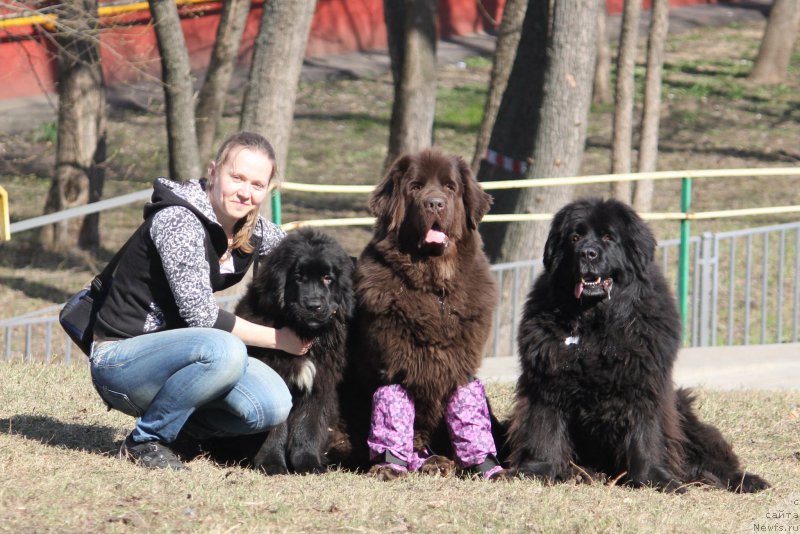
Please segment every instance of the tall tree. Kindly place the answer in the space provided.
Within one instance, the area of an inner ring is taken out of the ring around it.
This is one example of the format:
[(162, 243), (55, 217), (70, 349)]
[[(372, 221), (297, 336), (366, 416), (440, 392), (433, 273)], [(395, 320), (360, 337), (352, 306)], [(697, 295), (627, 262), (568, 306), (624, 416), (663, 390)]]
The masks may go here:
[(432, 144), (436, 97), (436, 0), (384, 0), (384, 12), (394, 86), (394, 95), (387, 155), (384, 166), (388, 167), (399, 155), (408, 152), (415, 152)]
[[(55, 174), (46, 199), (44, 212), (49, 213), (100, 200), (105, 177), (104, 166), (106, 154), (106, 94), (101, 64), (97, 26), (97, 0), (68, 0), (57, 6), (58, 24), (55, 36), (57, 47), (57, 68), (59, 103)], [(72, 242), (67, 221), (42, 228), (40, 239), (44, 249), (55, 250), (67, 248)], [(100, 241), (97, 213), (82, 219), (78, 245), (84, 248), (97, 247)]]
[[(532, 108), (528, 113), (533, 123), (529, 130), (533, 135), (528, 141), (528, 154), (530, 161), (525, 178), (572, 176), (578, 174), (581, 167), (586, 135), (595, 63), (596, 0), (560, 0), (553, 5), (551, 33), (548, 37), (543, 69), (538, 61), (526, 62), (538, 53), (530, 50), (523, 54), (523, 46), (535, 46), (546, 23), (547, 0), (530, 0), (524, 32), (533, 31), (535, 35), (531, 40), (523, 34), (515, 65), (512, 71), (495, 128), (495, 132), (508, 127), (508, 121), (530, 120), (526, 117), (513, 117), (503, 114), (503, 107), (508, 112), (512, 100), (527, 101)], [(487, 240), (487, 250), (494, 261), (504, 262), (530, 258), (532, 251), (541, 252), (547, 233), (547, 223), (516, 223), (507, 227), (502, 240)], [(573, 186), (548, 188), (544, 190), (532, 188), (517, 190), (510, 210), (492, 210), (497, 213), (536, 213), (554, 211), (571, 199)], [(539, 80), (529, 80), (537, 84), (532, 86), (519, 83), (526, 70), (543, 70)], [(501, 153), (509, 153), (502, 146), (494, 145), (494, 135), (492, 145)]]
[(188, 52), (182, 31), (176, 2), (169, 0), (149, 0), (161, 60), (162, 76), (165, 98), (170, 178), (177, 181), (183, 181), (202, 176), (195, 124), (193, 82)]
[(751, 81), (764, 84), (773, 84), (785, 81), (794, 44), (800, 31), (800, 0), (775, 0), (772, 6), (754, 67), (749, 77)]
[(477, 173), (481, 160), (485, 154), (488, 147), (491, 134), (503, 94), (506, 88), (510, 72), (513, 65), (522, 32), (523, 23), (527, 6), (527, 0), (507, 0), (503, 9), (502, 17), (497, 36), (489, 85), (481, 125), (478, 133), (472, 165), (473, 171)]
[[(480, 182), (520, 179), (521, 164), (531, 161), (537, 131), (539, 127), (539, 115), (542, 105), (545, 68), (547, 64), (549, 0), (529, 0), (524, 20), (517, 52), (499, 108), (488, 148), (510, 162), (518, 162), (517, 166), (512, 165), (506, 166), (493, 163), (488, 159), (481, 160), (477, 176)], [(508, 251), (501, 256), (501, 249), (511, 225), (507, 223), (493, 223), (480, 225), (487, 255), (493, 263), (509, 257)], [(492, 213), (515, 213), (520, 202), (521, 190), (513, 189), (491, 191), (494, 198)], [(523, 251), (519, 256), (528, 259), (531, 251)], [(529, 223), (515, 223), (530, 228)]]
[[(662, 70), (664, 58), (664, 49), (668, 30), (669, 8), (668, 0), (653, 0), (647, 48), (647, 60), (641, 126), (641, 134), (638, 158), (638, 172), (655, 172), (657, 159), (661, 103)], [(651, 211), (654, 185), (653, 180), (641, 180), (634, 184), (633, 207), (640, 212), (647, 212)]]
[[(615, 174), (631, 173), (631, 162), (634, 94), (635, 90), (634, 73), (641, 6), (641, 0), (625, 0), (624, 5), (617, 60), (617, 77), (615, 87), (615, 109), (613, 119), (611, 162), (611, 172)], [(631, 203), (631, 182), (623, 181), (614, 183), (614, 196), (619, 200)]]
[[(490, 159), (482, 160), (477, 177), (481, 181), (578, 175), (584, 149), (592, 87), (595, 56), (595, 11), (598, 5), (596, 0), (559, 0), (550, 7), (550, 0), (529, 0), (518, 50), (499, 109), (489, 145), (490, 150), (513, 164), (507, 165), (492, 164)], [(539, 258), (546, 238), (548, 224), (544, 222), (520, 222), (512, 224), (485, 223), (480, 226), (487, 254), (493, 263)], [(553, 213), (572, 197), (573, 186), (562, 187), (517, 189), (492, 191), (495, 201), (492, 213)], [(508, 339), (514, 287), (511, 278), (507, 276), (500, 288), (499, 330), (501, 339)], [(513, 353), (513, 346), (498, 347), (504, 353)], [(520, 176), (523, 162), (528, 164), (527, 171)]]
[(224, 3), (208, 69), (206, 70), (204, 82), (198, 96), (195, 112), (199, 156), (206, 159), (209, 157), (222, 114), (231, 79), (251, 5), (251, 0), (230, 0)]
[(610, 50), (607, 28), (607, 0), (597, 0), (601, 3), (596, 15), (597, 25), (597, 50), (593, 89), (593, 102), (600, 104), (606, 104), (611, 102), (610, 73), (611, 69)]
[[(262, 134), (270, 140), (274, 147), (279, 165), (284, 165), (287, 157), (298, 85), (316, 0), (271, 0), (264, 4), (260, 28), (254, 48), (248, 85), (245, 93), (239, 128)], [(265, 204), (264, 209), (268, 211), (270, 207)]]

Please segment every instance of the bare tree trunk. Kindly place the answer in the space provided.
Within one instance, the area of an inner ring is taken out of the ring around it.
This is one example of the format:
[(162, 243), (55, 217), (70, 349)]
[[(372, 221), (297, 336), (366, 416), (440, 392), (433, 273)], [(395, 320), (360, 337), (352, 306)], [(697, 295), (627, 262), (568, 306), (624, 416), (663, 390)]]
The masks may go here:
[[(625, 0), (617, 61), (617, 75), (615, 95), (615, 109), (613, 123), (611, 164), (611, 172), (615, 174), (631, 173), (632, 125), (635, 86), (634, 81), (634, 72), (638, 34), (638, 29), (641, 7), (641, 0)], [(631, 187), (630, 182), (616, 182), (613, 187), (615, 198), (625, 202), (631, 203)]]
[(600, 104), (607, 104), (611, 102), (612, 98), (610, 84), (611, 56), (607, 30), (607, 0), (599, 0), (600, 6), (597, 11), (597, 52), (593, 87), (593, 102)]
[(251, 0), (230, 0), (224, 3), (208, 69), (198, 97), (195, 113), (199, 153), (201, 158), (207, 159), (212, 156), (213, 143), (224, 108), (225, 102), (240, 46), (242, 36), (251, 6)]
[[(595, 11), (598, 5), (596, 0), (561, 0), (550, 6), (548, 0), (529, 0), (518, 51), (498, 113), (490, 144), (491, 149), (513, 161), (529, 163), (524, 176), (482, 160), (478, 174), (479, 181), (576, 175), (580, 169), (585, 141), (595, 62)], [(480, 226), (487, 254), (493, 263), (540, 258), (548, 227), (548, 222), (526, 222), (509, 224), (485, 223)], [(495, 200), (492, 213), (553, 213), (572, 197), (573, 187), (492, 190)], [(519, 293), (524, 290), (508, 276), (500, 285), (500, 303), (496, 325), (500, 332), (500, 339), (511, 339), (511, 320), (514, 302), (520, 305)], [(514, 354), (514, 346), (498, 346), (499, 354)]]
[[(550, 52), (544, 79), (543, 94), (531, 163), (525, 178), (539, 178), (577, 175), (580, 171), (585, 144), (592, 90), (595, 61), (595, 13), (598, 5), (596, 0), (559, 0), (554, 6)], [(511, 261), (530, 258), (532, 252), (541, 253), (550, 224), (545, 223), (517, 224), (510, 226), (502, 245), (498, 261)], [(571, 199), (574, 186), (543, 189), (523, 189), (519, 191), (515, 213), (541, 213), (553, 212)]]
[(245, 93), (239, 129), (260, 133), (268, 138), (275, 148), (279, 169), (286, 163), (298, 85), (313, 15), (317, 0), (271, 0), (264, 4), (260, 29), (255, 45), (247, 89)]
[[(668, 0), (653, 0), (647, 51), (647, 63), (641, 124), (641, 135), (638, 159), (638, 172), (648, 172), (655, 171), (657, 163), (661, 97), (662, 73), (664, 58), (664, 49), (668, 30), (669, 8)], [(642, 180), (634, 183), (633, 207), (640, 212), (651, 212), (654, 186), (653, 180)]]
[[(57, 63), (59, 99), (58, 132), (55, 174), (48, 193), (44, 208), (45, 214), (96, 201), (101, 198), (105, 175), (104, 168), (106, 152), (106, 101), (97, 30), (97, 0), (69, 0), (58, 7), (59, 24), (55, 38), (58, 47)], [(67, 221), (42, 228), (40, 236), (41, 245), (48, 250), (64, 250), (76, 241), (70, 237)], [(83, 218), (77, 242), (83, 248), (99, 247), (98, 214), (94, 214)]]
[(481, 124), (477, 137), (476, 145), (472, 164), (473, 172), (477, 173), (481, 160), (485, 155), (502, 97), (507, 85), (508, 78), (512, 68), (521, 36), (523, 23), (527, 6), (527, 0), (507, 0), (504, 7), (495, 47), (489, 87)]
[(384, 0), (384, 8), (394, 84), (394, 99), (392, 109), (388, 149), (384, 167), (388, 167), (399, 155), (420, 150), (432, 145), (436, 97), (436, 28), (435, 24), (437, 5), (436, 0)]
[[(528, 164), (531, 160), (540, 119), (539, 114), (542, 107), (545, 70), (547, 65), (548, 31), (550, 11), (548, 0), (529, 0), (524, 18), (522, 32), (517, 52), (499, 108), (488, 148), (510, 161)], [(511, 223), (491, 223), (480, 226), (487, 255), (492, 262), (501, 262), (501, 247), (511, 226)], [(485, 159), (480, 162), (477, 178), (480, 182), (520, 179), (522, 174), (515, 172), (513, 164), (510, 169), (500, 165), (495, 165)], [(494, 198), (492, 213), (513, 213), (517, 209), (520, 190), (514, 189), (491, 191)], [(526, 251), (522, 256), (527, 259), (531, 256), (531, 251)], [(529, 228), (529, 223), (514, 223)]]
[(164, 85), (168, 142), (170, 178), (179, 182), (201, 177), (201, 170), (195, 124), (193, 93), (193, 82), (188, 53), (182, 31), (176, 2), (168, 0), (149, 0), (162, 65), (162, 81)]
[(763, 84), (775, 84), (785, 81), (794, 44), (800, 30), (800, 0), (775, 0), (772, 6), (766, 28), (761, 43), (757, 59), (749, 77), (751, 81)]

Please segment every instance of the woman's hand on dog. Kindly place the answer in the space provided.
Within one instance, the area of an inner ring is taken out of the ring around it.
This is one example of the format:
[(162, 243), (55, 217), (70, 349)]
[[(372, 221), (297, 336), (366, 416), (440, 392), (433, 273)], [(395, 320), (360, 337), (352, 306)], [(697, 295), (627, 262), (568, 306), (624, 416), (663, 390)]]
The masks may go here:
[(257, 324), (237, 316), (232, 331), (232, 333), (241, 339), (246, 345), (271, 349), (277, 349), (295, 355), (301, 356), (306, 354), (312, 345), (312, 341), (308, 340), (304, 340), (297, 336), (292, 330), (287, 327), (277, 329), (269, 326)]
[(292, 330), (287, 327), (284, 327), (279, 329), (275, 329), (275, 348), (291, 354), (302, 356), (306, 354), (310, 348), (313, 342), (312, 340), (304, 340), (297, 336)]

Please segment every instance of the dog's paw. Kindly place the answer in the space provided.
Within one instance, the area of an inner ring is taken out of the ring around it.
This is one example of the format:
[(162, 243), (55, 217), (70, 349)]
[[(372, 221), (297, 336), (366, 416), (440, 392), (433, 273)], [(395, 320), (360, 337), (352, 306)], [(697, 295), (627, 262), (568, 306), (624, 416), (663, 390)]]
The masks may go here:
[(525, 461), (518, 465), (511, 471), (515, 477), (537, 480), (546, 485), (551, 485), (558, 481), (566, 480), (570, 474), (566, 472), (566, 476), (559, 472), (554, 464), (548, 462), (538, 461)]
[(771, 485), (764, 479), (756, 474), (742, 473), (742, 476), (737, 480), (732, 481), (735, 485), (730, 489), (737, 493), (753, 493), (765, 490), (771, 488)]
[(446, 457), (438, 455), (434, 455), (427, 458), (423, 463), (419, 470), (422, 474), (434, 476), (449, 477), (454, 473), (456, 466), (454, 461)]
[(299, 474), (324, 473), (327, 469), (326, 467), (320, 459), (319, 456), (310, 452), (304, 452), (302, 453), (293, 455), (291, 461), (295, 473)]
[(483, 478), (490, 481), (495, 482), (509, 481), (516, 477), (516, 473), (509, 469), (499, 468), (501, 469), (493, 469), (484, 474)]
[(287, 466), (284, 464), (273, 464), (263, 464), (256, 466), (256, 469), (269, 476), (276, 475), (285, 475), (289, 473)]
[(655, 486), (658, 491), (669, 494), (675, 494), (680, 495), (684, 494), (688, 491), (689, 485), (686, 484), (674, 479), (664, 482), (662, 482)]
[(381, 463), (372, 466), (366, 474), (382, 481), (389, 481), (399, 479), (407, 476), (408, 471), (394, 464), (386, 463)]

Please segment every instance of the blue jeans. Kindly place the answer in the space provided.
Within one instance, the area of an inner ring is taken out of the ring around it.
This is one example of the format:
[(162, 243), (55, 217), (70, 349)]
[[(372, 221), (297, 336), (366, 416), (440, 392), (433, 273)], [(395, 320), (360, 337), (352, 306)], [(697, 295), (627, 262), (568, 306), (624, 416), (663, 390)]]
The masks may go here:
[(155, 440), (166, 443), (173, 442), (184, 427), (187, 434), (198, 439), (217, 436), (236, 436), (261, 432), (286, 420), (292, 405), (291, 394), (281, 377), (266, 364), (247, 355), (245, 343), (231, 333), (212, 328), (184, 328), (137, 336), (123, 340), (93, 343), (90, 360), (91, 376), (96, 389), (108, 406), (138, 418), (131, 438), (136, 442)]

